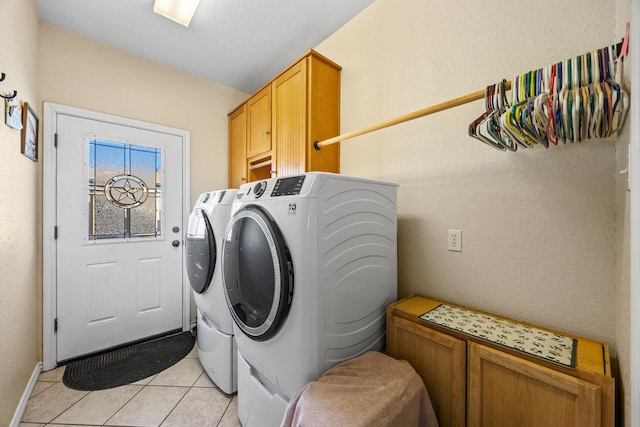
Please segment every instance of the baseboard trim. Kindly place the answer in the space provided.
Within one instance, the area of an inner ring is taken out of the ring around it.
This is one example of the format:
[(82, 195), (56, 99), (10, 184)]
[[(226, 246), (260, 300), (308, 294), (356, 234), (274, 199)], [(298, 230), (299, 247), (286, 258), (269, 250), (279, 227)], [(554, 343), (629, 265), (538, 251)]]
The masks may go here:
[(9, 426), (12, 427), (18, 427), (21, 421), (23, 416), (30, 397), (33, 391), (38, 380), (39, 376), (42, 371), (43, 362), (38, 362), (35, 367), (33, 372), (20, 400), (13, 417)]

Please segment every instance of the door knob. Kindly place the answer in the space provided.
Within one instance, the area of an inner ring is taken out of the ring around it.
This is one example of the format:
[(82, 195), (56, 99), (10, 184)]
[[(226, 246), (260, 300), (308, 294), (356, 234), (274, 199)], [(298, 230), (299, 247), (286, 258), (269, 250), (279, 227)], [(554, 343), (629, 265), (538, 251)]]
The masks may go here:
[(174, 226), (172, 229), (172, 230), (174, 233), (178, 233), (180, 230), (181, 229), (177, 226)]
[(179, 240), (175, 240), (172, 242), (172, 246), (174, 247), (178, 247), (180, 245), (180, 241)]

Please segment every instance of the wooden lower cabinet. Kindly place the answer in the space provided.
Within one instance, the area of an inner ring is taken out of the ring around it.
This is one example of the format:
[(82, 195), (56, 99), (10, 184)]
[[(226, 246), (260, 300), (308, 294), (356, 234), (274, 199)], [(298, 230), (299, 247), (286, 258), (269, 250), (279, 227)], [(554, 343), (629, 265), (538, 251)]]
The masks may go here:
[(421, 320), (420, 315), (438, 306), (441, 302), (418, 296), (411, 296), (390, 305), (387, 310), (387, 352), (390, 356), (408, 361), (424, 381), (441, 427), (455, 426), (486, 427), (588, 427), (593, 426), (614, 427), (614, 380), (611, 374), (607, 345), (576, 336), (576, 368), (563, 366), (446, 328)]
[(570, 427), (594, 427), (601, 425), (601, 390), (599, 386), (587, 382), (488, 347), (472, 342), (468, 342), (468, 426), (518, 427)]
[(445, 426), (460, 427), (465, 426), (466, 412), (466, 342), (456, 338), (425, 327), (418, 323), (399, 317), (393, 317), (391, 321), (392, 329), (388, 328), (388, 336), (387, 352), (395, 358), (407, 360), (421, 377), (427, 389), (438, 420), (441, 427)]

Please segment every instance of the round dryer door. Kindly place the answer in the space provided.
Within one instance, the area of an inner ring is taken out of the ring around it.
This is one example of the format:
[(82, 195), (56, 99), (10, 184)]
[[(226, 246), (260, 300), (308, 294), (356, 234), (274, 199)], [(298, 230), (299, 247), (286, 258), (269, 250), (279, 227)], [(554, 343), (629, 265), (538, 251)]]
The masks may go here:
[(270, 215), (259, 206), (247, 205), (239, 210), (233, 215), (227, 228), (222, 248), (223, 253), (222, 270), (226, 299), (235, 322), (245, 334), (256, 340), (265, 340), (274, 335), (288, 314), (293, 294), (293, 269), (290, 255), (280, 231)]
[(216, 244), (212, 226), (206, 213), (203, 209), (195, 209), (190, 218), (185, 240), (186, 266), (188, 277), (192, 288), (195, 292), (202, 293), (206, 291), (210, 284), (214, 273), (216, 260)]

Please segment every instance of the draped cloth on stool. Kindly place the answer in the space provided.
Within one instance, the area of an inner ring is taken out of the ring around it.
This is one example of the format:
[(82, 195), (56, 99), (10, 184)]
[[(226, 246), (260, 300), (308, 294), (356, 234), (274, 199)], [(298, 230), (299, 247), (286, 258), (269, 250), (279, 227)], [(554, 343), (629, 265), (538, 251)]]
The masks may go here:
[(291, 400), (284, 415), (282, 427), (316, 427), (335, 426), (364, 427), (377, 426), (432, 427), (438, 424), (428, 393), (420, 377), (407, 361), (395, 359), (382, 353), (372, 351), (332, 367), (320, 377), (304, 386)]

